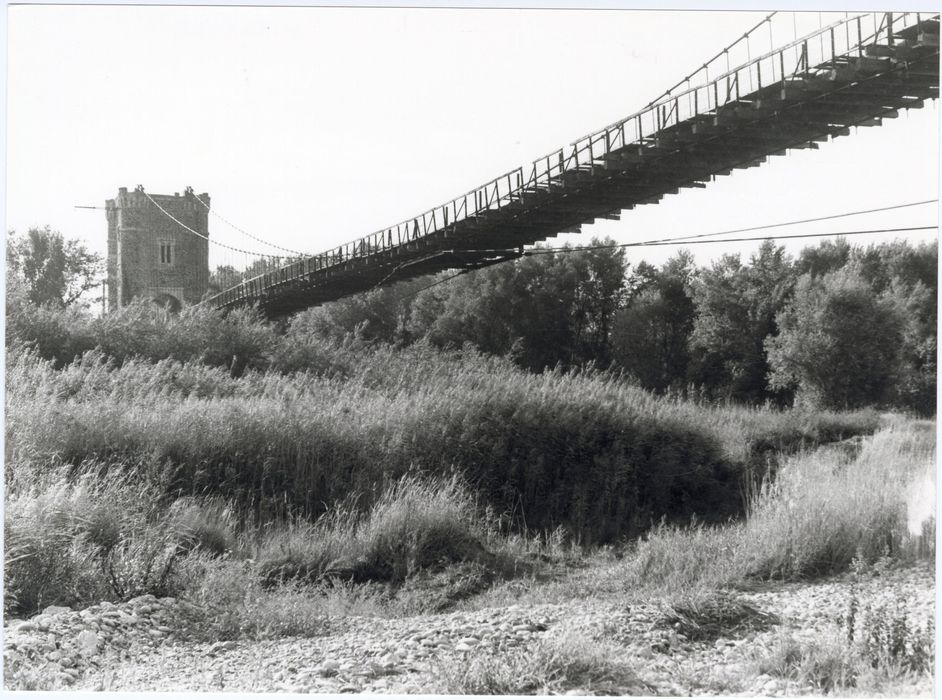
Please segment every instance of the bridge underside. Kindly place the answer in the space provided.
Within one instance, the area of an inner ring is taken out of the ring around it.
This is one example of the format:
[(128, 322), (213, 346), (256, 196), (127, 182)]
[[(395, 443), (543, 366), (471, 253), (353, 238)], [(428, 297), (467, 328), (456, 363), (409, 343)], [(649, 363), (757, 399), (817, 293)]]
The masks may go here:
[(896, 33), (894, 43), (868, 45), (862, 55), (842, 56), (797, 75), (751, 92), (710, 112), (674, 124), (649, 137), (614, 150), (579, 168), (567, 170), (540, 186), (526, 187), (499, 209), (489, 209), (397, 246), (314, 267), (302, 261), (226, 291), (209, 302), (220, 309), (255, 302), (267, 316), (276, 317), (379, 286), (448, 269), (479, 267), (514, 258), (527, 246), (565, 232), (580, 232), (581, 226), (599, 219), (619, 219), (620, 212), (654, 202), (683, 188), (701, 188), (716, 177), (730, 174), (733, 170), (758, 166), (771, 157), (785, 155), (789, 149), (818, 148), (818, 143), (849, 134), (852, 127), (871, 127), (898, 116), (899, 110), (923, 107), (925, 99), (937, 99), (939, 90), (938, 17)]

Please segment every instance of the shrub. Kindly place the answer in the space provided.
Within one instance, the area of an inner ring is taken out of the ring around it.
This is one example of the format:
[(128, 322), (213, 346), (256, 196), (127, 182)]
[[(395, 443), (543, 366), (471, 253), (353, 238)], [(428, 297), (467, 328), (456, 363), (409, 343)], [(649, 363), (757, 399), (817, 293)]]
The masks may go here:
[(386, 488), (367, 511), (361, 512), (349, 502), (339, 504), (313, 524), (299, 522), (283, 529), (276, 529), (265, 535), (257, 556), (263, 579), (270, 582), (296, 580), (319, 581), (329, 579), (352, 580), (356, 582), (387, 581), (398, 583), (423, 569), (439, 567), (458, 561), (472, 560), (483, 554), (483, 529), (479, 522), (478, 505), (468, 489), (457, 477), (445, 478), (407, 475)]
[(17, 343), (34, 350), (43, 358), (53, 361), (57, 367), (63, 366), (95, 346), (95, 339), (89, 328), (89, 318), (79, 310), (73, 307), (63, 308), (47, 305), (39, 306), (25, 305), (7, 317), (7, 343), (8, 347)]
[(399, 582), (422, 569), (478, 558), (483, 552), (481, 542), (484, 533), (479, 521), (479, 506), (468, 488), (455, 476), (426, 479), (413, 475), (407, 475), (386, 490), (372, 507), (367, 518), (362, 521), (356, 531), (356, 539), (361, 558), (371, 570), (385, 573), (391, 580)]
[(849, 600), (846, 612), (839, 619), (839, 626), (848, 646), (853, 646), (861, 659), (875, 669), (897, 666), (906, 671), (918, 674), (931, 672), (934, 664), (934, 643), (935, 639), (934, 622), (931, 617), (922, 621), (912, 620), (903, 599), (868, 601), (862, 604), (854, 594)]
[(76, 310), (42, 306), (22, 305), (15, 310), (7, 331), (7, 342), (19, 342), (35, 349), (43, 358), (54, 360), (58, 368), (97, 346), (104, 355), (120, 364), (135, 357), (156, 361), (170, 358), (182, 362), (197, 360), (211, 366), (224, 367), (238, 377), (248, 368), (261, 369), (267, 367), (269, 355), (277, 344), (276, 333), (254, 308), (235, 309), (226, 315), (204, 306), (187, 307), (177, 315), (145, 299), (135, 299), (129, 304), (101, 317), (93, 318)]
[(847, 612), (839, 619), (837, 627), (830, 628), (813, 640), (799, 640), (787, 635), (782, 637), (769, 652), (758, 657), (756, 665), (758, 672), (787, 679), (825, 693), (834, 693), (851, 690), (857, 695), (877, 692), (891, 696), (910, 695), (909, 687), (920, 678), (931, 675), (934, 664), (934, 626), (931, 618), (920, 624), (909, 619), (901, 601), (861, 604), (856, 597), (851, 597)]

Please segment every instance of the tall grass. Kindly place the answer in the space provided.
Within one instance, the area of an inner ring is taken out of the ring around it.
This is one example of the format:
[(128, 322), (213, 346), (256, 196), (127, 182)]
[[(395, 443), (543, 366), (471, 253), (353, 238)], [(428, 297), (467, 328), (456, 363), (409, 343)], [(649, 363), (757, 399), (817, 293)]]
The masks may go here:
[(250, 371), (236, 381), (225, 370), (167, 360), (154, 364), (131, 359), (119, 366), (93, 351), (61, 370), (29, 353), (13, 357), (8, 367), (8, 451), (23, 468), (59, 463), (76, 466), (88, 460), (159, 468), (169, 491), (184, 494), (216, 494), (254, 506), (260, 519), (285, 510), (313, 517), (351, 493), (360, 493), (368, 506), (384, 485), (414, 468), (442, 475), (457, 467), (496, 510), (514, 513), (516, 526), (540, 531), (562, 525), (586, 543), (641, 533), (662, 518), (684, 522), (695, 514), (707, 521), (721, 521), (741, 511), (741, 479), (750, 468), (763, 469), (766, 452), (868, 431), (876, 425), (875, 414), (810, 414), (720, 406), (704, 406), (655, 397), (606, 374), (549, 372), (532, 376), (500, 360), (466, 352), (444, 355), (420, 344), (401, 352), (388, 348), (334, 348), (347, 362), (344, 372), (322, 375), (306, 372), (283, 375)]
[[(371, 508), (360, 509), (351, 501), (337, 505), (314, 523), (303, 521), (257, 525), (236, 517), (231, 505), (216, 498), (183, 497), (170, 500), (154, 486), (117, 469), (105, 474), (87, 465), (79, 476), (70, 479), (62, 470), (9, 497), (5, 514), (6, 613), (26, 615), (51, 604), (82, 605), (105, 599), (126, 599), (140, 594), (187, 595), (203, 602), (212, 623), (231, 634), (237, 629), (288, 629), (286, 600), (311, 601), (325, 591), (354, 583), (400, 584), (420, 572), (441, 570), (453, 564), (492, 560), (483, 545), (492, 537), (477, 498), (457, 476), (439, 477), (410, 474), (386, 486)], [(305, 584), (316, 584), (312, 590), (301, 590)]]
[[(926, 541), (934, 540), (934, 513), (926, 511), (916, 533), (910, 528), (908, 503), (915, 483), (923, 480), (928, 468), (935, 463), (935, 447), (933, 434), (913, 425), (896, 423), (891, 425), (863, 444), (860, 454), (853, 458), (836, 451), (822, 451), (790, 461), (776, 480), (767, 483), (750, 506), (745, 535), (749, 544), (746, 554), (747, 567), (754, 576), (798, 578), (846, 570), (854, 559), (870, 562), (886, 556), (904, 560), (925, 549)], [(923, 524), (932, 527), (932, 538), (926, 538), (922, 530)]]
[(835, 449), (803, 452), (787, 460), (752, 496), (745, 521), (727, 526), (661, 527), (651, 531), (624, 568), (627, 588), (682, 597), (738, 585), (749, 579), (796, 580), (835, 573), (888, 558), (900, 561), (934, 558), (935, 512), (920, 498), (924, 490), (934, 490), (935, 441), (931, 423), (895, 420), (862, 444), (858, 455)]
[(169, 499), (156, 484), (128, 471), (112, 469), (104, 473), (94, 465), (85, 465), (81, 474), (71, 479), (62, 468), (46, 474), (31, 485), (8, 491), (4, 515), (5, 565), (4, 611), (11, 614), (29, 613), (49, 605), (76, 605), (143, 594), (172, 595), (185, 588), (192, 551), (219, 553), (231, 548), (235, 533), (225, 505), (213, 500), (198, 503)]
[(650, 695), (654, 688), (639, 678), (630, 664), (624, 660), (624, 650), (613, 643), (605, 643), (574, 632), (564, 636), (541, 640), (531, 648), (499, 653), (477, 654), (466, 660), (457, 659), (441, 662), (436, 670), (438, 679), (432, 692), (446, 694), (475, 695)]
[(482, 543), (488, 538), (487, 528), (482, 520), (483, 510), (470, 490), (458, 477), (430, 477), (409, 474), (387, 485), (369, 508), (363, 511), (350, 502), (338, 504), (315, 522), (297, 521), (264, 535), (258, 544), (256, 558), (266, 580), (301, 580), (314, 581), (337, 578), (359, 581), (380, 580), (400, 583), (408, 577), (427, 567), (474, 559), (484, 553)]

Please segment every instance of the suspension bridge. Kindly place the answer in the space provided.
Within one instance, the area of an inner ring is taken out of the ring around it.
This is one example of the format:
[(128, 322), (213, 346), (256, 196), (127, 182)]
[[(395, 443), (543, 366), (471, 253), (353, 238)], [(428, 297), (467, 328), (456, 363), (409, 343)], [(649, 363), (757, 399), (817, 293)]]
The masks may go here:
[[(658, 201), (685, 188), (701, 188), (736, 169), (751, 168), (796, 149), (816, 149), (821, 142), (850, 134), (853, 127), (873, 127), (899, 115), (899, 110), (923, 107), (925, 100), (939, 98), (939, 16), (916, 13), (868, 13), (846, 17), (724, 70), (716, 66), (730, 55), (728, 48), (640, 111), (410, 219), (316, 255), (300, 255), (275, 268), (242, 281), (203, 302), (222, 310), (255, 303), (269, 317), (284, 316), (299, 310), (409, 278), (450, 269), (475, 269), (517, 258), (524, 254), (524, 247), (601, 219), (618, 219), (622, 211)], [(737, 41), (747, 40), (772, 19), (772, 14)]]

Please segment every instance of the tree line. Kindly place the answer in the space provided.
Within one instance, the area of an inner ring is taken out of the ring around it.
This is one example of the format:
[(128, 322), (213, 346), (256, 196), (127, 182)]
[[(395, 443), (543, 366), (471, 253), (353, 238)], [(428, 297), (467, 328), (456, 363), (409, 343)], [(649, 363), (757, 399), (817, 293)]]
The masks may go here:
[(834, 409), (884, 404), (931, 415), (935, 410), (936, 377), (937, 243), (913, 245), (903, 240), (862, 247), (838, 238), (805, 248), (795, 258), (769, 240), (745, 261), (739, 254), (727, 254), (707, 265), (698, 266), (691, 251), (682, 249), (659, 267), (643, 261), (631, 267), (624, 248), (613, 247), (612, 241), (593, 241), (591, 250), (549, 251), (473, 272), (433, 287), (426, 278), (368, 292), (303, 312), (293, 321), (314, 333), (338, 337), (352, 333), (369, 340), (405, 345), (423, 338), (442, 349), (470, 344), (483, 352), (510, 356), (521, 366), (534, 371), (555, 367), (574, 368), (589, 364), (623, 373), (655, 393), (694, 392), (705, 399), (785, 406), (796, 402)]
[[(588, 250), (535, 249), (520, 259), (446, 279), (451, 273), (399, 283), (310, 309), (275, 327), (250, 314), (237, 315), (227, 323), (202, 325), (226, 330), (226, 338), (240, 338), (241, 365), (265, 366), (264, 351), (277, 345), (294, 357), (306, 338), (368, 341), (404, 346), (422, 341), (443, 349), (470, 345), (482, 352), (509, 357), (529, 371), (590, 366), (620, 373), (654, 393), (681, 393), (709, 400), (784, 406), (799, 404), (838, 409), (875, 405), (934, 414), (936, 397), (937, 243), (914, 245), (901, 240), (861, 247), (836, 238), (802, 250), (795, 258), (769, 240), (747, 259), (732, 253), (700, 267), (689, 250), (681, 250), (659, 267), (643, 261), (631, 266), (625, 249), (595, 239)], [(129, 352), (141, 345), (122, 330), (120, 318), (90, 321), (82, 299), (101, 271), (101, 260), (81, 245), (45, 228), (7, 237), (8, 337), (43, 347), (63, 362), (89, 344), (119, 345)], [(210, 339), (219, 363), (237, 356)], [(158, 328), (134, 310), (134, 328)], [(211, 276), (221, 284), (233, 271), (221, 267)], [(171, 352), (166, 344), (151, 344), (153, 352)], [(269, 338), (287, 332), (289, 342)], [(287, 364), (300, 369), (298, 358)]]

